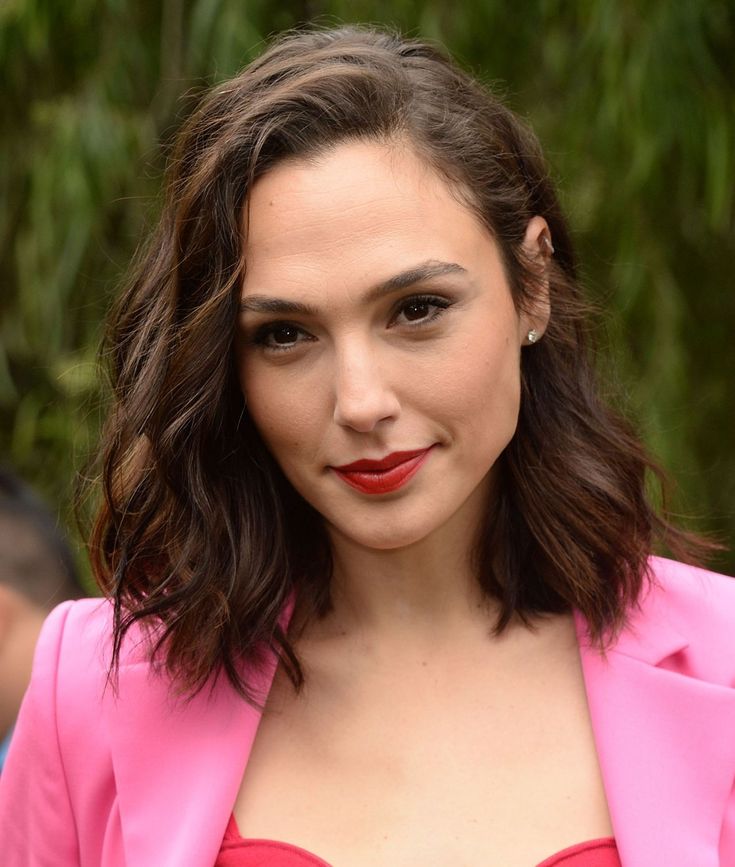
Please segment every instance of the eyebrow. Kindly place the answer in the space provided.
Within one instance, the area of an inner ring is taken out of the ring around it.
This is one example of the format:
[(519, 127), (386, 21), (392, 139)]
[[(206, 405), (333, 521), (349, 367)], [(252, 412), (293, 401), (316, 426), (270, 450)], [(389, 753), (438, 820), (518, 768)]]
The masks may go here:
[[(459, 264), (432, 259), (428, 260), (401, 272), (373, 287), (362, 297), (361, 303), (367, 305), (387, 295), (424, 281), (448, 274), (467, 274), (467, 270)], [(273, 314), (297, 314), (311, 316), (318, 316), (318, 309), (306, 303), (255, 294), (241, 299), (240, 311)]]

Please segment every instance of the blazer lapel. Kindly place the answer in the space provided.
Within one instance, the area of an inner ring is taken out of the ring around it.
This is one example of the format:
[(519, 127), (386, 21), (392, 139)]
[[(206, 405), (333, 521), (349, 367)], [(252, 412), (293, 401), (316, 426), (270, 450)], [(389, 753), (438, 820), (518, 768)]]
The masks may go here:
[[(189, 701), (172, 697), (169, 678), (154, 673), (146, 659), (145, 642), (134, 642), (126, 664), (120, 666), (118, 696), (108, 693), (103, 706), (111, 741), (112, 764), (119, 806), (126, 863), (140, 867), (211, 867), (216, 860), (262, 714), (242, 699), (223, 675)], [(278, 663), (276, 655), (268, 652), (260, 669), (250, 668), (248, 677), (261, 705), (265, 705)], [(285, 631), (292, 615), (296, 597), (292, 591), (283, 608), (278, 622)]]
[(635, 622), (604, 657), (589, 646), (585, 619), (575, 611), (575, 619), (590, 714), (611, 817), (621, 859), (624, 867), (692, 867), (719, 867), (718, 844), (735, 763), (735, 690), (690, 676), (686, 671), (687, 639), (661, 616), (647, 618), (645, 628), (635, 629)]
[[(119, 696), (106, 698), (107, 723), (110, 731), (113, 770), (118, 796), (126, 863), (140, 867), (210, 867), (215, 862), (261, 715), (237, 695), (225, 678), (220, 678), (213, 690), (204, 690), (189, 702), (171, 698), (168, 679), (154, 674), (145, 662), (120, 668)], [(275, 659), (260, 675), (259, 690), (265, 699), (275, 670)]]

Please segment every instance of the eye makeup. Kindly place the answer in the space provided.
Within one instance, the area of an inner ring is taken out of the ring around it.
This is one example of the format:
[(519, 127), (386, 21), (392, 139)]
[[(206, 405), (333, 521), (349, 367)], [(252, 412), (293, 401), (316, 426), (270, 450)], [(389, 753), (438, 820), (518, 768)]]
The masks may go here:
[[(435, 323), (454, 302), (447, 297), (428, 294), (408, 296), (400, 301), (394, 308), (388, 324), (389, 329), (402, 328), (410, 330), (417, 330)], [(268, 353), (280, 353), (292, 351), (301, 344), (317, 340), (300, 324), (286, 320), (278, 320), (264, 323), (256, 327), (248, 342)], [(404, 317), (403, 321), (399, 320), (400, 315)]]

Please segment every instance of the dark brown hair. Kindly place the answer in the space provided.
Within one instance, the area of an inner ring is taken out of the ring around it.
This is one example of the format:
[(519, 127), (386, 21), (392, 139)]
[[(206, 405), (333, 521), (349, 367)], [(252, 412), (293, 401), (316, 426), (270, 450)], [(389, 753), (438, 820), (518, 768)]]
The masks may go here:
[(277, 651), (296, 689), (304, 682), (299, 660), (277, 617), (293, 590), (316, 617), (330, 607), (331, 557), (319, 516), (287, 483), (248, 417), (236, 375), (233, 347), (243, 266), (243, 210), (254, 181), (286, 157), (308, 158), (349, 139), (408, 142), (488, 228), (499, 245), (517, 309), (528, 303), (538, 282), (520, 247), (529, 219), (539, 214), (548, 222), (555, 250), (550, 277), (551, 320), (542, 341), (522, 350), (522, 400), (517, 432), (499, 459), (499, 490), (476, 551), (477, 580), (502, 606), (497, 633), (518, 613), (527, 623), (533, 614), (579, 609), (588, 621), (591, 637), (600, 647), (622, 627), (650, 574), (648, 556), (659, 539), (681, 560), (717, 547), (674, 527), (651, 506), (645, 490), (649, 471), (664, 485), (663, 473), (649, 457), (627, 421), (602, 401), (591, 363), (589, 312), (580, 292), (570, 236), (536, 138), (518, 117), (436, 46), (373, 27), (347, 26), (284, 32), (237, 77), (213, 88), (181, 129), (170, 161), (162, 216), (112, 315), (106, 346), (114, 399), (100, 450), (104, 497), (91, 538), (93, 568), (102, 590), (114, 599), (115, 664), (126, 632), (136, 620), (154, 628), (153, 656), (162, 660), (184, 690), (194, 692), (221, 671), (248, 700), (256, 701), (248, 675), (266, 647)]

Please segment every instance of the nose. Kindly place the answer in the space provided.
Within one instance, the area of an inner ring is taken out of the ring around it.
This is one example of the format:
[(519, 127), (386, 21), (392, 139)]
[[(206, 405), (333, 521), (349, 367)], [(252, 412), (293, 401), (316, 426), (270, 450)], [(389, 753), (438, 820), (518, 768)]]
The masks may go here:
[(372, 431), (381, 422), (397, 418), (400, 411), (400, 405), (396, 395), (388, 380), (387, 371), (378, 362), (375, 352), (365, 346), (352, 346), (342, 350), (337, 356), (335, 373), (334, 420), (338, 425), (365, 433)]

